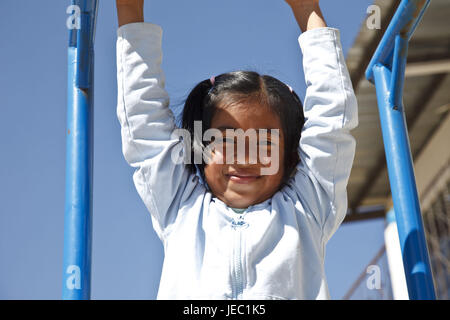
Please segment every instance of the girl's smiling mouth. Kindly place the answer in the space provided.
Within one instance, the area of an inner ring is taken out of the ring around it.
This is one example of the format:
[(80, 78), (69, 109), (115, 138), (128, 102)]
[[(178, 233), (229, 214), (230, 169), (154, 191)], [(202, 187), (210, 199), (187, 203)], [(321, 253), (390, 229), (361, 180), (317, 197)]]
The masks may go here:
[(232, 172), (234, 173), (229, 173), (224, 175), (231, 181), (241, 184), (247, 184), (255, 181), (261, 177), (260, 175), (252, 174), (254, 173), (240, 172)]

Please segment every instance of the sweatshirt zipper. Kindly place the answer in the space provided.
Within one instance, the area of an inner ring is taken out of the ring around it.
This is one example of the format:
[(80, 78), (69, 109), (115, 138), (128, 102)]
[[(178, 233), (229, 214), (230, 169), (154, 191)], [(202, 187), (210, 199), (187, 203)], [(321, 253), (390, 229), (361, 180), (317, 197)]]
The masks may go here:
[(233, 264), (232, 285), (233, 299), (237, 299), (241, 298), (243, 291), (244, 284), (243, 283), (244, 279), (243, 278), (242, 248), (242, 229), (246, 228), (248, 225), (243, 219), (242, 215), (239, 215), (238, 220), (232, 220), (232, 226), (234, 230), (234, 235), (233, 258)]

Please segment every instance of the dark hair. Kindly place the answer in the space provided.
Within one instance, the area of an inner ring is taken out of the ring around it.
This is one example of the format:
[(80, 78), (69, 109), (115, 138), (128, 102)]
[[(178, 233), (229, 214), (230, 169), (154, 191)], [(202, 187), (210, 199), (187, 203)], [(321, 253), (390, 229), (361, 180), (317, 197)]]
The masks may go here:
[[(197, 84), (189, 94), (185, 102), (182, 114), (182, 127), (191, 133), (191, 160), (199, 147), (204, 148), (202, 137), (194, 137), (194, 121), (202, 121), (202, 133), (210, 128), (212, 119), (220, 103), (253, 101), (266, 106), (273, 112), (279, 116), (284, 136), (284, 170), (285, 168), (282, 184), (286, 183), (294, 171), (296, 166), (300, 160), (298, 153), (298, 146), (304, 122), (303, 106), (297, 94), (281, 81), (269, 75), (262, 75), (253, 71), (235, 71), (215, 76), (214, 86), (209, 79), (203, 81)], [(204, 174), (204, 163), (197, 165), (202, 178), (206, 182)], [(194, 175), (197, 171), (195, 164), (187, 164), (189, 168)]]

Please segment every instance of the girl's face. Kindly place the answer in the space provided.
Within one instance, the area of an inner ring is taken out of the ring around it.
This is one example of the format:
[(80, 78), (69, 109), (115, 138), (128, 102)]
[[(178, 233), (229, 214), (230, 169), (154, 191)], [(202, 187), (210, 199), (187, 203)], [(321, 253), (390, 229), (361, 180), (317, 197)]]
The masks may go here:
[[(278, 189), (283, 177), (284, 169), (284, 138), (279, 117), (266, 107), (253, 103), (241, 103), (219, 107), (211, 120), (211, 127), (220, 130), (223, 136), (223, 140), (213, 142), (213, 146), (209, 161), (204, 170), (206, 180), (213, 194), (229, 206), (236, 208), (244, 208), (264, 201), (271, 197)], [(256, 141), (246, 137), (244, 143), (239, 144), (235, 138), (237, 132), (256, 132)], [(279, 135), (271, 134), (270, 129), (277, 129)], [(234, 148), (234, 152), (227, 152), (227, 147)], [(266, 129), (267, 134), (262, 133), (259, 129)], [(244, 155), (241, 148), (246, 147)], [(234, 136), (229, 132), (235, 132)], [(267, 154), (267, 158), (261, 156)], [(243, 129), (238, 131), (235, 129)]]

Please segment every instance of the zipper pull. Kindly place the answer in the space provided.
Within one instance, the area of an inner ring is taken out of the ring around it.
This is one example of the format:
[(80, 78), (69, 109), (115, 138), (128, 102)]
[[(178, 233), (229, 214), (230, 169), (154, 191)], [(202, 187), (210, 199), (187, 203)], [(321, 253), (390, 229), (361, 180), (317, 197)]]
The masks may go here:
[(232, 225), (233, 229), (243, 228), (244, 229), (248, 227), (248, 223), (243, 220), (243, 216), (241, 215), (239, 215), (237, 220), (235, 219), (232, 220)]

